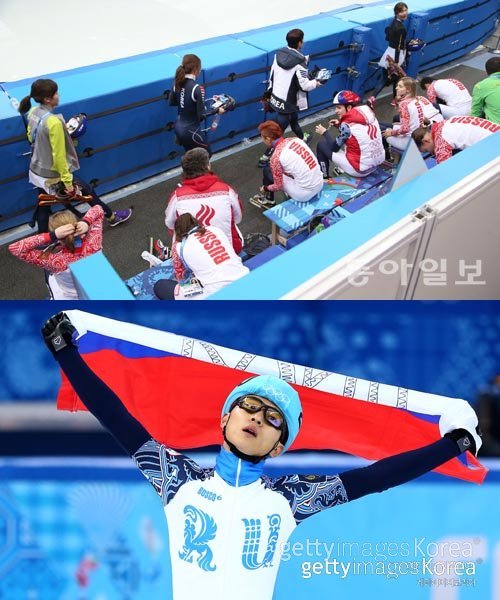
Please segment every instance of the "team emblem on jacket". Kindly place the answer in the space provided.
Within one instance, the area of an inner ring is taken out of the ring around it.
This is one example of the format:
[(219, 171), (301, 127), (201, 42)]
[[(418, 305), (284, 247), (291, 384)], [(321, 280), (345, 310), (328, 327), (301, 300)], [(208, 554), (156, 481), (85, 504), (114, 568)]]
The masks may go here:
[(205, 571), (216, 571), (216, 566), (213, 562), (213, 553), (208, 543), (215, 539), (217, 528), (214, 519), (204, 512), (191, 505), (186, 505), (183, 512), (186, 516), (184, 528), (184, 545), (182, 551), (179, 552), (179, 557), (187, 562), (192, 563), (194, 558), (201, 569)]

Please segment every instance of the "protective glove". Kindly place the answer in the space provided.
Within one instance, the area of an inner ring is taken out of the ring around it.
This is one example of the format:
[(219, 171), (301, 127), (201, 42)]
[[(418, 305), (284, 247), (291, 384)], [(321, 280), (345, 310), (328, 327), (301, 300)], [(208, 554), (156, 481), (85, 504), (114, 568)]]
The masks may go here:
[(75, 328), (67, 315), (63, 312), (59, 312), (46, 321), (41, 331), (45, 342), (50, 351), (55, 355), (58, 352), (64, 348), (70, 346), (77, 346), (73, 339), (77, 333)]
[(442, 437), (448, 437), (456, 442), (461, 452), (468, 450), (476, 456), (482, 444), (481, 434), (478, 425), (478, 419), (476, 414), (472, 407), (465, 401), (461, 401), (453, 410), (452, 414), (443, 414), (440, 419), (439, 424), (440, 432)]

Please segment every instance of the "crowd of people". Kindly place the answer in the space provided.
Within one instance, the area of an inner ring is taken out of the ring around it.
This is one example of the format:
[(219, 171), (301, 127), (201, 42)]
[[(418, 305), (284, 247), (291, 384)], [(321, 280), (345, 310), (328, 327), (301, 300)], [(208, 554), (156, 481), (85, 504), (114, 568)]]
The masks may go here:
[[(273, 117), (258, 127), (265, 150), (258, 162), (263, 169), (262, 187), (249, 201), (263, 210), (275, 207), (277, 191), (301, 203), (316, 198), (331, 175), (330, 164), (335, 174), (366, 177), (386, 161), (392, 162), (413, 139), (421, 151), (434, 155), (438, 164), (500, 129), (500, 57), (490, 58), (486, 63), (487, 78), (475, 85), (471, 95), (463, 83), (455, 79), (424, 77), (419, 84), (425, 96), (417, 95), (419, 81), (404, 74), (407, 47), (405, 22), (408, 16), (408, 5), (399, 1), (394, 8), (394, 19), (386, 29), (387, 48), (379, 63), (383, 72), (381, 83), (373, 92), (376, 96), (386, 85), (392, 84), (395, 114), (391, 125), (380, 124), (375, 111), (375, 96), (365, 101), (353, 90), (341, 90), (333, 95), (334, 116), (325, 128), (321, 123), (314, 128), (319, 140), (313, 148), (310, 133), (304, 133), (299, 123), (298, 113), (308, 108), (308, 93), (326, 84), (329, 76), (324, 69), (315, 74), (308, 71), (309, 56), (303, 54), (304, 32), (300, 29), (291, 29), (286, 36), (287, 46), (277, 51), (271, 68), (266, 100)], [(213, 173), (210, 164), (211, 149), (204, 122), (211, 115), (218, 119), (225, 111), (223, 104), (207, 108), (204, 88), (196, 81), (202, 70), (200, 57), (187, 53), (175, 74), (169, 104), (177, 107), (178, 113), (174, 128), (178, 143), (186, 150), (182, 160), (182, 182), (172, 193), (167, 203), (165, 223), (172, 237), (172, 248), (177, 285), (164, 281), (156, 290), (159, 298), (202, 298), (247, 273), (239, 257), (243, 248), (243, 237), (238, 227), (243, 217), (243, 207), (236, 191)], [(43, 267), (52, 298), (74, 299), (79, 296), (68, 269), (71, 263), (101, 249), (104, 218), (111, 227), (127, 222), (133, 210), (113, 211), (98, 197), (93, 188), (74, 173), (80, 168), (74, 137), (61, 115), (53, 112), (60, 102), (57, 83), (49, 79), (39, 79), (32, 84), (30, 94), (21, 101), (19, 110), (25, 116), (28, 139), (32, 146), (29, 180), (35, 187), (35, 193), (49, 195), (55, 202), (37, 204), (33, 219), (38, 227), (38, 234), (9, 246), (11, 253), (19, 259)], [(84, 217), (70, 201), (83, 196), (92, 208)], [(51, 216), (52, 204), (66, 202), (64, 222)], [(284, 133), (289, 126), (295, 136), (285, 138)], [(214, 243), (221, 251), (220, 255), (212, 253)], [(33, 109), (31, 99), (39, 103)]]

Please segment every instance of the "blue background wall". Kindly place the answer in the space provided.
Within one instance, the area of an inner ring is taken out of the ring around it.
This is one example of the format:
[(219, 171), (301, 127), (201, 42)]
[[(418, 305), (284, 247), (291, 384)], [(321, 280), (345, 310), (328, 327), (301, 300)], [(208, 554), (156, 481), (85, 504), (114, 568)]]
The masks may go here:
[[(94, 303), (90, 306), (84, 303), (74, 305), (95, 313), (206, 340), (219, 344), (350, 375), (414, 389), (473, 400), (477, 389), (500, 369), (500, 304), (493, 302), (278, 302), (193, 303), (169, 304), (168, 309), (161, 303)], [(0, 383), (0, 400), (53, 400), (58, 386), (59, 375), (39, 336), (39, 328), (47, 317), (69, 304), (51, 303), (4, 302), (0, 304), (0, 321), (7, 325), (0, 329), (0, 364), (3, 374)]]

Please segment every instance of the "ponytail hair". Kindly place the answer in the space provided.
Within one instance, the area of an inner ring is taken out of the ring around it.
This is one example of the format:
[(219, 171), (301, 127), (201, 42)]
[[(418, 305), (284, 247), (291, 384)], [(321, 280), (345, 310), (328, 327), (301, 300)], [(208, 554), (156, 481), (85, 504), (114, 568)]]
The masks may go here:
[(174, 87), (175, 92), (179, 92), (181, 88), (184, 84), (186, 79), (186, 75), (201, 71), (201, 59), (196, 55), (192, 54), (188, 54), (183, 57), (181, 65), (176, 69)]
[(176, 219), (174, 226), (175, 242), (181, 242), (183, 238), (187, 236), (193, 229), (197, 228), (198, 231), (203, 234), (206, 231), (204, 226), (200, 224), (198, 220), (189, 213), (184, 213)]
[[(49, 218), (49, 231), (55, 231), (59, 227), (63, 225), (70, 224), (76, 225), (78, 221), (77, 217), (69, 210), (64, 210), (53, 214)], [(73, 254), (75, 250), (75, 234), (71, 234), (62, 239), (58, 240), (58, 243), (65, 246)], [(54, 247), (49, 247), (52, 252)]]
[(50, 79), (38, 79), (32, 83), (31, 87), (30, 94), (22, 99), (20, 102), (18, 111), (22, 114), (27, 113), (31, 107), (31, 97), (40, 104), (43, 104), (46, 98), (51, 98), (58, 92), (58, 86), (56, 82)]

